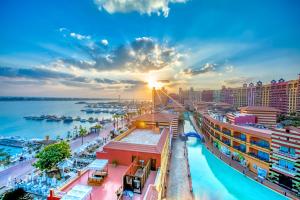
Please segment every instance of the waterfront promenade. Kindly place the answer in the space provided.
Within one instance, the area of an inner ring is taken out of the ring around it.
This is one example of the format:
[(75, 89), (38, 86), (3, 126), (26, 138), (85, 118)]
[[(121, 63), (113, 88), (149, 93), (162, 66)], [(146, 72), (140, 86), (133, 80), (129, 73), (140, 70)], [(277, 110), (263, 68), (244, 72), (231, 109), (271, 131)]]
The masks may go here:
[[(168, 179), (167, 190), (167, 194), (166, 199), (171, 200), (179, 200), (183, 199), (188, 200), (192, 200), (193, 198), (190, 189), (191, 184), (188, 176), (189, 172), (187, 160), (187, 156), (185, 154), (185, 142), (179, 138), (176, 139), (172, 141), (172, 146), (170, 164), (169, 171), (170, 171)], [(183, 128), (181, 125), (179, 128), (179, 133), (183, 133)]]
[[(35, 158), (29, 160), (23, 161), (11, 167), (0, 172), (0, 189), (6, 186), (10, 176), (11, 179), (17, 178), (20, 179), (24, 178), (26, 175), (36, 169), (31, 165), (35, 162)], [(85, 137), (84, 136), (83, 144), (84, 144), (93, 140), (100, 136), (101, 137), (106, 138), (109, 134), (110, 132), (113, 128), (112, 124), (107, 124), (102, 131), (101, 130), (99, 134), (90, 134)], [(82, 145), (82, 141), (81, 137), (78, 138), (70, 142), (70, 144), (72, 152), (78, 148)]]

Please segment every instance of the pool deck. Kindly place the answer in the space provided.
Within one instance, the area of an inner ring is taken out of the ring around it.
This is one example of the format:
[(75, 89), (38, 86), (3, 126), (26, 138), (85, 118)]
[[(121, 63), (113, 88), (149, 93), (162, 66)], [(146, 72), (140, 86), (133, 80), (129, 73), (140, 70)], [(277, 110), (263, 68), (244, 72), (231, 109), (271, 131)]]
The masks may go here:
[[(179, 138), (178, 138), (172, 141), (172, 151), (169, 170), (170, 172), (168, 177), (167, 192), (166, 199), (173, 200), (179, 200), (183, 199), (188, 200), (192, 200), (193, 198), (192, 194), (190, 190), (191, 184), (190, 179), (188, 176), (189, 172), (186, 152), (185, 147), (185, 142), (183, 141)], [(179, 133), (183, 132), (182, 131), (182, 126), (180, 126), (179, 129)]]
[[(209, 139), (205, 138), (205, 142), (206, 148), (210, 151), (220, 159), (224, 162), (237, 170), (242, 173), (243, 173), (253, 180), (257, 181), (257, 175), (245, 167), (244, 167), (238, 163), (240, 162), (235, 161), (221, 153), (217, 148), (212, 145), (212, 143), (206, 141)], [(281, 187), (278, 185), (271, 182), (267, 180), (264, 180), (262, 184), (292, 199), (300, 199), (294, 193)], [(199, 127), (198, 127), (194, 118), (195, 117), (190, 116), (190, 119), (193, 125), (197, 132), (202, 132)]]

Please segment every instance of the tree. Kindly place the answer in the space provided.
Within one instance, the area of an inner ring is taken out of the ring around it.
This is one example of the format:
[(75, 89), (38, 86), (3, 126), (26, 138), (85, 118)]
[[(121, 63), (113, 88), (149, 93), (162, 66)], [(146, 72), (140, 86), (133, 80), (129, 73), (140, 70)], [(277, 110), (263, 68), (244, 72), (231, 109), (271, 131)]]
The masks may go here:
[(34, 198), (29, 194), (25, 192), (22, 188), (18, 188), (18, 189), (11, 191), (6, 192), (2, 198), (2, 200), (13, 200), (11, 199), (18, 200), (30, 200)]
[(8, 165), (10, 163), (11, 155), (9, 153), (5, 152), (3, 148), (1, 148), (0, 151), (0, 164)]
[(38, 158), (38, 161), (35, 163), (33, 165), (43, 171), (44, 170), (50, 170), (54, 168), (57, 168), (57, 164), (63, 160), (70, 157), (71, 155), (71, 150), (70, 146), (67, 142), (63, 141), (61, 141), (61, 142), (53, 144), (47, 146), (36, 155), (36, 158)]
[(85, 127), (84, 129), (81, 125), (79, 128), (79, 135), (82, 139), (82, 143), (83, 145), (83, 140), (84, 136), (88, 135), (87, 134), (87, 131)]

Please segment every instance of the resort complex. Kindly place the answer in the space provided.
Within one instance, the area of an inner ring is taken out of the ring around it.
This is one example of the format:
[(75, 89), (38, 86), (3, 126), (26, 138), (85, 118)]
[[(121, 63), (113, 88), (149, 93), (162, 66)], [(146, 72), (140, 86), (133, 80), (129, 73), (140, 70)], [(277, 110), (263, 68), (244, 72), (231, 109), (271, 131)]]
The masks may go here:
[(0, 200), (300, 200), (300, 1), (272, 0), (231, 1), (225, 0), (83, 0), (76, 1), (60, 0), (33, 1), (2, 0), (0, 6)]
[(272, 107), (280, 110), (284, 113), (292, 113), (299, 112), (300, 108), (300, 104), (299, 100), (300, 94), (300, 74), (297, 80), (291, 80), (287, 81), (282, 78), (277, 81), (273, 79), (269, 84), (264, 84), (259, 80), (255, 85), (254, 83), (244, 84), (240, 87), (236, 88), (227, 87), (223, 86), (221, 90), (210, 90), (196, 91), (192, 88), (189, 90), (182, 90), (182, 88), (179, 89), (180, 102), (184, 104), (190, 101), (221, 102), (229, 104), (236, 108), (247, 106), (263, 106)]
[[(80, 199), (85, 200), (102, 199), (119, 200), (123, 199), (146, 200), (177, 199), (225, 199), (232, 195), (238, 199), (254, 199), (249, 190), (258, 193), (257, 198), (262, 199), (268, 197), (272, 199), (298, 199), (300, 187), (300, 170), (298, 165), (300, 150), (300, 128), (291, 124), (297, 124), (297, 117), (299, 113), (288, 114), (278, 108), (262, 105), (248, 105), (236, 108), (233, 104), (222, 102), (214, 102), (206, 98), (207, 91), (203, 91), (202, 96), (185, 95), (181, 88), (179, 94), (170, 93), (164, 88), (158, 88), (152, 87), (152, 102), (139, 102), (121, 101), (102, 104), (97, 103), (78, 102), (74, 104), (91, 111), (85, 115), (97, 116), (108, 112), (107, 116), (111, 118), (89, 122), (92, 126), (87, 130), (81, 126), (65, 137), (54, 140), (47, 139), (40, 141), (41, 145), (30, 143), (26, 144), (32, 153), (31, 157), (17, 163), (15, 167), (21, 166), (24, 161), (30, 173), (23, 172), (17, 177), (12, 178), (10, 168), (6, 169), (4, 176), (9, 178), (3, 188), (4, 193), (21, 190), (37, 199), (60, 200)], [(232, 182), (228, 182), (231, 178), (243, 185), (242, 193)], [(29, 120), (33, 123), (51, 123), (44, 120)], [(14, 144), (13, 140), (3, 139), (1, 143)], [(71, 123), (84, 123), (76, 120)], [(22, 147), (23, 143), (15, 143)], [(93, 110), (100, 110), (96, 114)], [(215, 193), (216, 188), (220, 193)], [(60, 124), (56, 121), (52, 124)]]

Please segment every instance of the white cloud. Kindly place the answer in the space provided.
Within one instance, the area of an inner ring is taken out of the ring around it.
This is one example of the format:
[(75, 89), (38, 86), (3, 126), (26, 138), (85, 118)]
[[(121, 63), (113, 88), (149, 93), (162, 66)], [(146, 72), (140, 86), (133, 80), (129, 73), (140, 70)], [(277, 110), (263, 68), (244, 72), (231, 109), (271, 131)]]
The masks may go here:
[(170, 8), (169, 9), (169, 4), (172, 3), (184, 3), (188, 0), (94, 0), (95, 3), (101, 11), (102, 8), (106, 10), (110, 14), (118, 12), (125, 13), (131, 12), (135, 11), (140, 13), (141, 14), (146, 14), (150, 15), (155, 12), (158, 16), (162, 13), (166, 18), (168, 16)]
[(103, 39), (102, 38), (101, 43), (102, 45), (107, 46), (109, 44), (108, 41), (109, 40)]
[(83, 35), (76, 33), (72, 32), (71, 31), (70, 36), (79, 40), (87, 39), (91, 39), (91, 37), (87, 35)]

